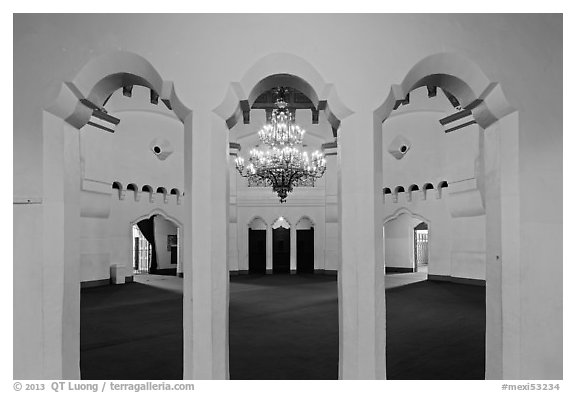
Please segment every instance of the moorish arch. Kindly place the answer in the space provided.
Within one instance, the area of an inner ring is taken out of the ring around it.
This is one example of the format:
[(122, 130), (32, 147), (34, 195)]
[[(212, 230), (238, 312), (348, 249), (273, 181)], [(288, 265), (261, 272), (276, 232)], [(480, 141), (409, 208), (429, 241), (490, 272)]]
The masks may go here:
[[(387, 268), (386, 255), (390, 253), (394, 249), (390, 249), (386, 241), (387, 237), (386, 233), (386, 226), (393, 221), (404, 215), (419, 221), (420, 223), (424, 223), (429, 231), (431, 231), (432, 225), (432, 220), (425, 216), (417, 213), (406, 207), (400, 207), (391, 214), (387, 215), (382, 221), (383, 228), (384, 230), (383, 234), (384, 238), (384, 252), (383, 254), (385, 262), (385, 268)], [(429, 234), (427, 245), (428, 249), (430, 249), (432, 244), (430, 238)], [(396, 247), (399, 245), (395, 244), (391, 247)], [(413, 230), (414, 228), (412, 225), (411, 227)]]
[[(217, 163), (222, 163), (229, 153), (236, 154), (242, 147), (237, 143), (229, 143), (229, 130), (242, 121), (243, 113), (248, 110), (261, 93), (276, 87), (282, 86), (296, 89), (308, 97), (318, 110), (322, 110), (332, 127), (335, 138), (342, 121), (354, 113), (339, 98), (334, 85), (325, 81), (315, 67), (301, 57), (287, 53), (273, 53), (263, 57), (247, 70), (239, 81), (231, 82), (222, 103), (213, 110), (212, 133), (204, 139), (205, 143), (212, 143), (214, 151), (218, 151)], [(223, 196), (221, 203), (222, 208), (228, 202), (229, 190), (226, 185), (228, 173), (228, 166), (218, 167), (219, 175), (226, 181), (217, 186)], [(218, 369), (219, 375), (227, 375), (228, 363), (227, 343), (225, 335), (218, 334), (218, 339), (220, 343), (218, 356), (226, 362), (225, 370)], [(214, 286), (228, 288), (229, 278), (226, 271), (222, 270), (219, 274), (218, 283)], [(292, 243), (290, 270), (296, 271), (296, 242)], [(345, 339), (340, 334), (340, 369), (344, 368), (342, 358)], [(342, 328), (342, 315), (353, 313), (352, 309), (344, 312), (341, 308), (339, 324)], [(221, 299), (222, 307), (227, 310), (228, 298)], [(228, 328), (228, 318), (221, 317), (222, 323)], [(267, 240), (271, 243), (273, 233), (269, 232)], [(228, 255), (226, 249), (222, 254), (225, 259)], [(336, 149), (337, 143), (330, 143), (332, 148)], [(222, 229), (228, 221), (222, 220)], [(219, 235), (225, 243), (224, 233)], [(342, 296), (339, 286), (339, 303)], [(231, 217), (235, 217), (235, 212), (230, 212)], [(332, 210), (337, 211), (337, 206), (333, 206)], [(273, 253), (269, 246), (268, 254)], [(340, 378), (344, 376), (340, 370)], [(228, 294), (227, 289), (222, 290)], [(267, 259), (272, 259), (270, 254)], [(348, 307), (353, 307), (351, 302)]]
[(76, 379), (80, 377), (79, 358), (80, 273), (78, 264), (79, 256), (78, 235), (81, 217), (108, 217), (110, 198), (113, 192), (112, 183), (98, 180), (83, 179), (81, 168), (82, 157), (79, 147), (79, 130), (86, 125), (95, 114), (102, 116), (107, 98), (115, 91), (133, 85), (140, 85), (150, 89), (152, 96), (160, 99), (178, 118), (184, 125), (185, 141), (192, 134), (191, 111), (178, 99), (172, 82), (165, 81), (150, 63), (143, 57), (130, 52), (119, 51), (106, 53), (90, 60), (72, 80), (63, 82), (55, 99), (46, 108), (43, 118), (43, 183), (45, 199), (43, 208), (44, 246), (46, 256), (43, 260), (43, 280), (55, 284), (44, 286), (42, 297), (44, 340), (42, 351), (44, 369), (42, 377), (48, 379)]
[[(447, 190), (451, 194), (463, 193), (480, 188), (486, 219), (486, 379), (514, 379), (520, 374), (517, 368), (520, 347), (517, 337), (512, 333), (519, 329), (519, 317), (513, 313), (503, 314), (502, 308), (519, 309), (518, 291), (519, 265), (519, 218), (518, 208), (519, 192), (518, 147), (519, 139), (518, 115), (505, 98), (501, 87), (498, 83), (490, 81), (476, 64), (464, 56), (451, 53), (441, 53), (426, 57), (414, 66), (399, 85), (393, 85), (387, 98), (374, 112), (374, 132), (382, 132), (382, 125), (395, 109), (404, 103), (409, 93), (419, 87), (426, 86), (441, 88), (456, 98), (464, 111), (469, 110), (473, 119), (481, 128), (483, 166), (480, 171), (484, 178), (480, 181), (467, 184), (451, 184)], [(502, 287), (515, 288), (504, 293)]]

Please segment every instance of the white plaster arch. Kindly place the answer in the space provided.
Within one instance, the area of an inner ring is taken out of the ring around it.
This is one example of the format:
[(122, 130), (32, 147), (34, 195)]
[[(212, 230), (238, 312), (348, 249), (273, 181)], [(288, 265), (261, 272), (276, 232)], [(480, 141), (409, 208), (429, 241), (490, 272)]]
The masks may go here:
[(174, 112), (181, 122), (184, 122), (191, 112), (180, 100), (176, 94), (173, 83), (169, 81), (164, 81), (152, 65), (142, 56), (126, 51), (119, 51), (104, 54), (93, 59), (87, 63), (72, 81), (64, 82), (55, 101), (47, 107), (48, 111), (63, 119), (76, 128), (80, 128), (87, 123), (92, 113), (92, 109), (79, 101), (82, 99), (86, 99), (101, 108), (105, 101), (115, 90), (128, 85), (139, 85), (147, 87), (157, 92), (161, 100)]
[[(142, 85), (154, 90), (167, 107), (172, 110), (184, 125), (185, 142), (192, 133), (191, 111), (177, 97), (172, 82), (164, 81), (150, 63), (139, 55), (124, 51), (113, 51), (89, 60), (72, 80), (63, 82), (57, 95), (45, 108), (43, 115), (42, 135), (43, 147), (43, 191), (44, 197), (42, 218), (44, 255), (42, 272), (44, 281), (49, 282), (56, 280), (63, 285), (45, 285), (39, 301), (42, 306), (42, 328), (44, 332), (44, 343), (38, 350), (43, 359), (43, 372), (41, 377), (45, 379), (80, 379), (79, 358), (80, 271), (78, 262), (80, 255), (79, 239), (80, 217), (99, 217), (104, 218), (108, 216), (112, 191), (111, 182), (82, 179), (79, 129), (86, 125), (92, 115), (94, 106), (101, 108), (105, 100), (114, 91), (127, 85)], [(190, 178), (191, 168), (186, 167), (186, 178)], [(190, 244), (184, 243), (185, 253), (189, 253)], [(193, 368), (189, 361), (185, 361), (185, 369)], [(135, 200), (139, 199), (137, 185), (134, 194)], [(185, 324), (185, 333), (191, 330), (190, 324)], [(59, 230), (48, 230), (56, 226)]]
[(401, 207), (394, 212), (383, 219), (383, 225), (384, 225), (388, 222), (393, 220), (397, 218), (401, 215), (403, 214), (407, 214), (414, 218), (415, 218), (424, 222), (428, 225), (429, 229), (431, 226), (431, 221), (423, 216), (419, 214), (413, 212), (409, 209), (405, 207)]
[(165, 219), (173, 223), (182, 230), (184, 224), (178, 219), (172, 216), (167, 213), (162, 209), (158, 208), (155, 208), (145, 214), (130, 220), (130, 228), (134, 225), (143, 220), (151, 218), (152, 216), (159, 215)]
[(488, 127), (499, 119), (515, 111), (513, 107), (507, 101), (499, 84), (490, 81), (481, 70), (478, 65), (464, 56), (454, 53), (438, 53), (427, 57), (418, 62), (407, 74), (400, 85), (392, 85), (387, 99), (374, 112), (375, 118), (383, 122), (389, 117), (394, 109), (411, 91), (423, 86), (430, 85), (441, 87), (456, 97), (464, 108), (481, 102), (472, 109), (472, 114), (477, 123), (484, 128)]
[[(374, 132), (382, 132), (382, 124), (403, 101), (412, 90), (422, 86), (434, 86), (444, 89), (456, 97), (463, 108), (471, 110), (473, 118), (481, 128), (483, 169), (481, 173), (485, 196), (486, 232), (486, 299), (486, 379), (515, 379), (519, 374), (516, 359), (520, 356), (521, 346), (513, 332), (521, 328), (518, 314), (503, 314), (502, 309), (519, 309), (520, 305), (518, 282), (519, 282), (520, 227), (518, 207), (519, 203), (519, 128), (518, 113), (507, 101), (499, 84), (488, 79), (477, 64), (464, 56), (453, 53), (440, 53), (426, 57), (413, 66), (399, 85), (392, 85), (388, 96), (374, 112)], [(442, 189), (437, 188), (437, 198), (442, 197)], [(501, 153), (506, 144), (506, 157)], [(506, 263), (500, 258), (506, 253)], [(502, 288), (511, 288), (504, 292)]]
[(223, 102), (212, 111), (217, 114), (224, 120), (230, 130), (242, 117), (242, 106), (250, 107), (256, 98), (263, 92), (274, 87), (281, 85), (298, 89), (312, 101), (317, 108), (321, 101), (326, 103), (324, 108), (327, 118), (334, 128), (338, 128), (340, 121), (354, 113), (339, 98), (333, 85), (325, 82), (318, 71), (309, 63), (301, 57), (287, 53), (272, 53), (261, 58), (247, 71), (239, 82), (232, 82), (229, 86)]

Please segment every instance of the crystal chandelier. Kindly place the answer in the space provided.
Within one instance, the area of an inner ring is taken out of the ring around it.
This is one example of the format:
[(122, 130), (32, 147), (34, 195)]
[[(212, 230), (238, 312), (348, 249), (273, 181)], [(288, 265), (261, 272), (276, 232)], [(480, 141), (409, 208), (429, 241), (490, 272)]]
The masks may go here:
[(258, 132), (259, 139), (266, 147), (262, 149), (255, 148), (250, 151), (250, 157), (247, 166), (242, 156), (236, 159), (236, 167), (241, 176), (254, 180), (260, 180), (267, 185), (272, 186), (273, 191), (277, 193), (281, 203), (285, 203), (288, 193), (292, 191), (295, 183), (303, 181), (322, 177), (326, 169), (326, 161), (322, 153), (318, 151), (313, 152), (309, 158), (307, 151), (300, 151), (305, 130), (295, 124), (292, 113), (288, 110), (286, 101), (284, 99), (285, 90), (280, 87), (277, 91), (278, 97), (269, 122)]

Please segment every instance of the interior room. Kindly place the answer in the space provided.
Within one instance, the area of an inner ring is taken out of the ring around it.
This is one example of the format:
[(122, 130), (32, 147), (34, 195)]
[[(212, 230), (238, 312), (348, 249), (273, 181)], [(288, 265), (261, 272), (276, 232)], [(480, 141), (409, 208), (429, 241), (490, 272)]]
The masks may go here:
[(334, 380), (558, 380), (563, 378), (562, 147), (562, 14), (281, 14), (116, 14), (14, 14), (13, 245), (13, 375), (15, 379), (162, 380)]

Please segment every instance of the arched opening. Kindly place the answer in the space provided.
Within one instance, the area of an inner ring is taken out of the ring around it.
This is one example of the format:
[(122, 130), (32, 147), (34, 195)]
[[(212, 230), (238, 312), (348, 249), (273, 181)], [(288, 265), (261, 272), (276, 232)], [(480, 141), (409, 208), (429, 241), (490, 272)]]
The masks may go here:
[(267, 226), (263, 219), (256, 217), (249, 223), (249, 243), (248, 247), (249, 269), (249, 273), (254, 274), (266, 274), (266, 234)]
[(273, 223), (272, 228), (273, 270), (274, 274), (290, 273), (290, 253), (291, 249), (290, 245), (292, 240), (290, 234), (290, 225), (282, 215)]
[[(406, 210), (402, 210), (385, 220), (383, 229), (384, 243), (384, 257), (385, 271), (387, 274), (410, 273), (420, 272), (427, 273), (428, 261), (428, 225), (427, 220)], [(417, 279), (426, 279), (426, 275), (418, 276)]]
[[(261, 197), (262, 205), (258, 206), (256, 195), (263, 190), (266, 184), (237, 177), (229, 191), (237, 202), (230, 210), (230, 217), (237, 217), (240, 222), (256, 214), (264, 215), (268, 224), (266, 231), (241, 224), (232, 223), (230, 228), (238, 227), (240, 243), (238, 261), (234, 260), (234, 252), (229, 252), (229, 266), (238, 266), (241, 273), (245, 262), (249, 266), (253, 254), (244, 247), (257, 232), (266, 232), (267, 275), (258, 277), (232, 274), (230, 288), (230, 379), (336, 379), (338, 375), (338, 319), (336, 275), (297, 275), (298, 271), (314, 272), (314, 247), (319, 247), (313, 236), (303, 237), (316, 231), (317, 227), (303, 223), (299, 231), (296, 225), (303, 212), (293, 197), (305, 192), (316, 184), (298, 184), (288, 198), (288, 203), (280, 207), (266, 202), (269, 193)], [(339, 102), (332, 86), (324, 83), (316, 71), (302, 59), (288, 54), (272, 54), (258, 61), (239, 82), (231, 83), (225, 100), (215, 111), (222, 119), (230, 133), (230, 156), (236, 156), (258, 144), (258, 126), (265, 122), (274, 105), (269, 99), (273, 91), (280, 87), (285, 89), (289, 109), (295, 109), (296, 122), (307, 121), (303, 144), (306, 150), (327, 149), (335, 156), (337, 151), (336, 132), (342, 119), (351, 113)], [(238, 315), (249, 305), (238, 288), (249, 281), (254, 292), (259, 291), (258, 308), (273, 310), (274, 318), (263, 319), (258, 327), (259, 335), (255, 338), (251, 330), (249, 338), (243, 336), (243, 322)], [(337, 217), (331, 217), (331, 237), (337, 238)], [(322, 310), (314, 299), (321, 293), (329, 300), (322, 303), (327, 309)], [(336, 185), (331, 200), (333, 212), (337, 210)], [(324, 223), (317, 223), (322, 229), (320, 242), (325, 242)], [(245, 195), (252, 195), (250, 203), (242, 203), (241, 198)], [(250, 348), (242, 347), (248, 339), (256, 344)], [(266, 326), (275, 326), (273, 335), (268, 335)], [(298, 237), (303, 241), (304, 249), (298, 249)], [(333, 170), (337, 170), (336, 160), (333, 156)], [(303, 350), (309, 355), (302, 359)], [(310, 205), (304, 211), (313, 211)], [(262, 348), (262, 354), (253, 348)], [(238, 176), (234, 170), (231, 176)], [(321, 346), (321, 350), (312, 349)]]
[[(478, 285), (453, 287), (471, 293), (444, 300), (443, 305), (455, 305), (465, 299), (470, 301), (459, 323), (444, 327), (443, 332), (454, 332), (441, 338), (447, 345), (467, 326), (467, 348), (460, 346), (459, 356), (455, 353), (449, 358), (469, 362), (467, 367), (447, 372), (446, 366), (428, 359), (422, 370), (435, 363), (440, 367), (421, 374), (421, 378), (466, 379), (501, 378), (503, 371), (503, 331), (512, 327), (516, 321), (503, 322), (502, 270), (494, 262), (498, 260), (504, 244), (516, 244), (513, 239), (516, 235), (505, 230), (517, 226), (517, 217), (500, 209), (502, 190), (506, 188), (505, 178), (517, 185), (517, 158), (499, 161), (501, 154), (498, 134), (507, 133), (514, 139), (518, 133), (516, 119), (498, 84), (490, 82), (473, 63), (461, 56), (450, 54), (439, 54), (427, 57), (411, 69), (400, 86), (393, 86), (387, 100), (375, 112), (376, 128), (381, 121), (384, 135), (394, 136), (399, 133), (412, 141), (411, 158), (414, 162), (426, 162), (427, 166), (410, 173), (414, 179), (446, 179), (437, 182), (437, 200), (428, 199), (425, 204), (412, 206), (435, 216), (434, 232), (430, 234), (429, 251), (429, 280), (439, 280), (447, 286), (454, 282)], [(390, 370), (394, 367), (392, 353), (397, 342), (387, 347), (387, 378), (415, 379), (417, 374), (403, 375)], [(387, 320), (396, 322), (401, 317), (393, 311), (394, 296), (387, 296)], [(436, 131), (415, 135), (417, 128), (426, 123)], [(510, 273), (517, 266), (516, 251), (509, 254)], [(394, 177), (392, 166), (384, 164), (385, 176)], [(407, 119), (411, 121), (410, 132), (398, 125)], [(387, 327), (387, 337), (395, 332), (390, 323)], [(434, 188), (431, 182), (424, 186), (425, 193)], [(510, 343), (509, 353), (518, 350), (514, 343)], [(509, 189), (510, 194), (516, 199), (518, 190)], [(439, 110), (446, 115), (438, 121), (437, 116)], [(514, 286), (511, 274), (508, 284)], [(513, 145), (518, 143), (505, 137)], [(406, 167), (403, 174), (409, 173)]]
[[(45, 226), (52, 225), (60, 219), (62, 231), (44, 232), (44, 243), (62, 250), (62, 255), (53, 255), (61, 260), (57, 265), (47, 259), (42, 262), (51, 268), (44, 270), (63, 282), (65, 296), (58, 295), (58, 285), (43, 294), (42, 307), (46, 311), (42, 322), (45, 340), (59, 344), (50, 347), (44, 354), (49, 361), (44, 371), (46, 376), (65, 379), (94, 378), (80, 370), (88, 369), (97, 370), (104, 363), (100, 360), (90, 366), (80, 348), (80, 314), (86, 314), (81, 308), (81, 282), (84, 291), (101, 291), (105, 287), (92, 288), (92, 284), (123, 283), (132, 267), (132, 246), (127, 243), (132, 238), (131, 227), (122, 238), (126, 243), (122, 248), (125, 258), (118, 260), (111, 258), (116, 252), (115, 243), (106, 235), (112, 200), (113, 184), (112, 162), (103, 158), (112, 156), (116, 128), (122, 120), (105, 108), (114, 92), (120, 90), (128, 97), (134, 84), (150, 91), (150, 103), (155, 105), (160, 98), (165, 107), (184, 125), (184, 135), (191, 133), (191, 122), (185, 123), (191, 112), (178, 99), (170, 82), (165, 82), (144, 58), (125, 51), (98, 56), (86, 64), (74, 79), (63, 83), (57, 97), (46, 110), (43, 124), (44, 162), (59, 162), (43, 172), (46, 193), (61, 193), (53, 202), (45, 205)], [(139, 200), (137, 181), (125, 187), (133, 192), (135, 201)], [(111, 379), (130, 378), (125, 370)], [(56, 206), (66, 194), (65, 210)], [(95, 349), (91, 343), (82, 342), (82, 349)], [(174, 373), (158, 377), (164, 379), (178, 378)], [(112, 291), (129, 286), (110, 286)], [(70, 144), (71, 149), (62, 149), (63, 144)], [(181, 341), (176, 352), (182, 353)], [(150, 378), (154, 374), (143, 374), (142, 377)], [(90, 132), (77, 132), (84, 127)], [(104, 150), (93, 149), (100, 145)], [(83, 281), (88, 274), (90, 281)], [(84, 358), (81, 368), (80, 356)], [(111, 361), (107, 366), (114, 367)]]
[(297, 272), (300, 274), (307, 274), (314, 273), (314, 223), (307, 217), (303, 217), (296, 223), (297, 260), (296, 258), (297, 266)]
[(132, 227), (133, 253), (133, 268), (134, 274), (142, 274), (177, 275), (177, 268), (180, 263), (181, 250), (179, 250), (180, 239), (179, 237), (180, 229), (178, 225), (169, 219), (164, 218), (162, 215), (154, 214), (135, 223)]
[(428, 245), (429, 231), (428, 226), (425, 222), (421, 222), (414, 227), (414, 258), (415, 272), (422, 272), (427, 273), (428, 271), (429, 254), (428, 249)]

